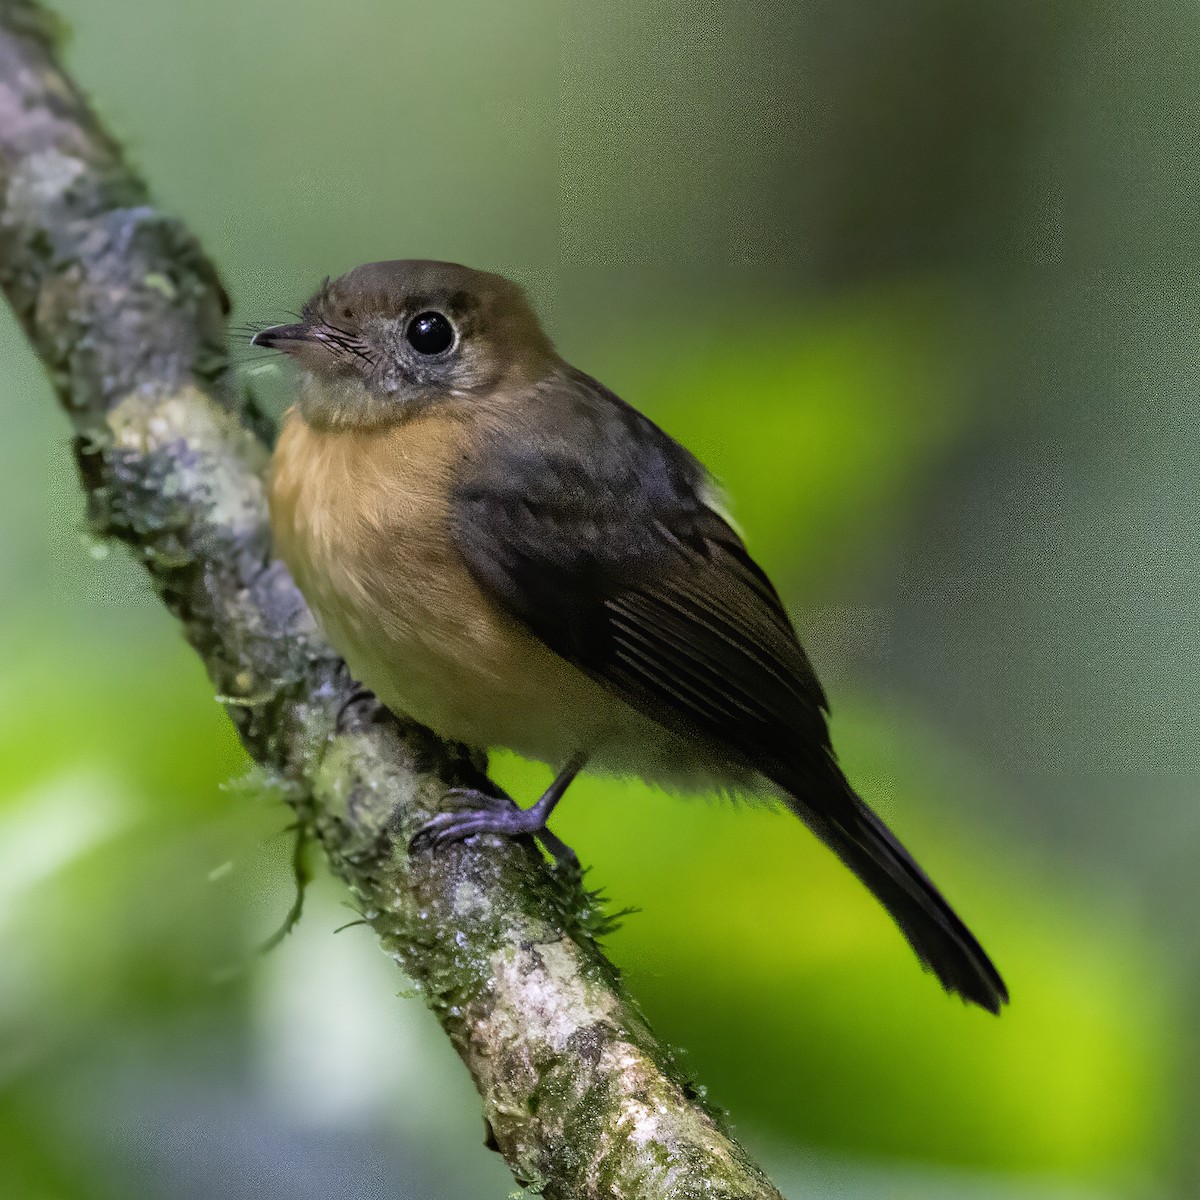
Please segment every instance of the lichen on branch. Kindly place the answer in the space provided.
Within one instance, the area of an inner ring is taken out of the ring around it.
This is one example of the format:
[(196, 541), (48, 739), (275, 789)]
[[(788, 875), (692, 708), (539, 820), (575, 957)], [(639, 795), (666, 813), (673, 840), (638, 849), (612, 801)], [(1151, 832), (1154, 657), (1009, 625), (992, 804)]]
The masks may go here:
[(454, 786), (491, 787), (477, 758), (408, 721), (352, 704), (353, 681), (322, 637), (286, 570), (271, 557), (262, 475), (267, 459), (261, 420), (229, 381), (225, 326), (229, 303), (215, 270), (182, 224), (159, 210), (58, 60), (54, 18), (32, 0), (0, 0), (0, 285), (47, 370), (76, 433), (75, 450), (92, 525), (100, 535), (121, 540), (140, 561), (200, 656), (250, 755), (277, 781), (389, 953), (418, 986), (476, 1082), (493, 1147), (504, 1155), (519, 1182), (561, 1200), (664, 1197), (757, 1200), (780, 1195), (701, 1099), (649, 1028), (595, 942), (595, 898), (544, 862), (534, 844), (479, 837), (437, 853), (408, 851), (409, 839)]

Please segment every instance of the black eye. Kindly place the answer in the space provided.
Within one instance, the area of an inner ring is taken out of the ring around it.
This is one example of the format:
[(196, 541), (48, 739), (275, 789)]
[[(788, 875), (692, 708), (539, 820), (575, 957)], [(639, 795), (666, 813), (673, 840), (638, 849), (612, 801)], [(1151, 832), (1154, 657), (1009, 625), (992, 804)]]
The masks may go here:
[(409, 324), (406, 331), (406, 338), (416, 351), (424, 355), (434, 355), (442, 353), (452, 345), (454, 340), (454, 330), (448, 319), (440, 313), (433, 311), (426, 311), (415, 316)]

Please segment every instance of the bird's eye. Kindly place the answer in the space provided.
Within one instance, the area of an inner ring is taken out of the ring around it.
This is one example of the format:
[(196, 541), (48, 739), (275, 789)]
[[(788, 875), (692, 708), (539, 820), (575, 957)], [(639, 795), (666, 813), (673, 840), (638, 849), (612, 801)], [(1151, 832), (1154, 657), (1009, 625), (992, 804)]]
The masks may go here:
[(439, 312), (428, 311), (416, 315), (409, 324), (406, 331), (406, 338), (415, 350), (424, 355), (435, 355), (444, 352), (454, 343), (454, 330), (449, 320)]

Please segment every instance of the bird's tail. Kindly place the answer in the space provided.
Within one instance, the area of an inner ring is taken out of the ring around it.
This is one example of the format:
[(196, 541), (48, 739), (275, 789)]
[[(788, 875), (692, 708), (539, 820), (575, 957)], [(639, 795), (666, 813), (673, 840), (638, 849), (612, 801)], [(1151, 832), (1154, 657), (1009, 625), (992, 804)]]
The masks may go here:
[[(1009, 998), (1004, 981), (982, 947), (901, 843), (851, 788), (834, 763), (831, 776), (822, 781), (821, 795), (795, 780), (776, 780), (785, 788), (787, 805), (825, 842), (881, 903), (902, 931), (925, 968), (933, 972), (946, 990), (995, 1014)], [(837, 787), (842, 794), (829, 798), (828, 788)], [(810, 796), (820, 808), (812, 807), (803, 797)]]

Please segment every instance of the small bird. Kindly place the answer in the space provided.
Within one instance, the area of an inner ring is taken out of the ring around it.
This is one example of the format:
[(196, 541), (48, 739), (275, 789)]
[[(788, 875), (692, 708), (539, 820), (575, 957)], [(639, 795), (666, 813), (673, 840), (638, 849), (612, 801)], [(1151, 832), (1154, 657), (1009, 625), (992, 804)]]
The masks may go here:
[(570, 853), (546, 828), (547, 818), (581, 769), (635, 776), (675, 791), (709, 790), (780, 798), (872, 892), (946, 990), (995, 1014), (1008, 999), (1005, 984), (983, 949), (903, 846), (849, 785), (831, 749), (825, 694), (773, 586), (723, 512), (720, 491), (699, 461), (646, 417), (558, 355), (520, 287), (500, 276), (441, 261), (401, 260), (367, 264), (321, 286), (304, 305), (299, 322), (263, 329), (252, 342), (284, 352), (303, 369), (273, 457), (269, 488), (273, 541), (326, 634), (356, 677), (388, 707), (475, 748), (505, 747), (552, 766), (558, 776), (531, 808), (471, 791), (419, 833), (437, 844), (481, 834), (538, 834), (552, 851)]

